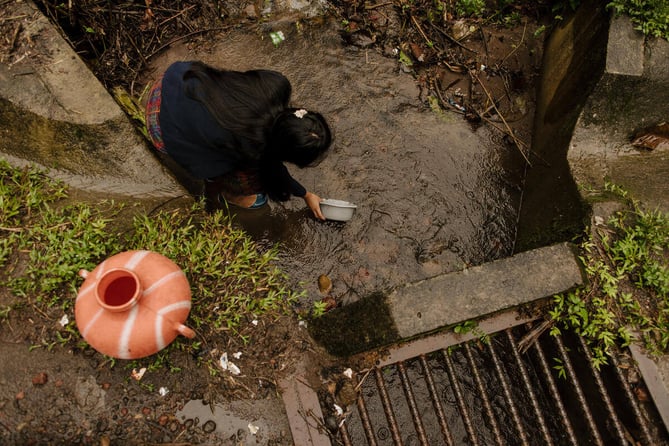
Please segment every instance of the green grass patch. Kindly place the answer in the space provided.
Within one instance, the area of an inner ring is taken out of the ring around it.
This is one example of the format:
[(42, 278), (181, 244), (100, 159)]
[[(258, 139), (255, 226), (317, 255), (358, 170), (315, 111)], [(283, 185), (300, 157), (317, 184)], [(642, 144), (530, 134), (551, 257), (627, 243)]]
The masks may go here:
[[(234, 228), (229, 219), (223, 212), (207, 213), (200, 201), (190, 208), (133, 217), (131, 222), (125, 223), (119, 216), (126, 204), (106, 200), (94, 205), (69, 201), (66, 187), (35, 168), (15, 169), (0, 159), (0, 230), (3, 234), (0, 243), (0, 284), (12, 293), (11, 302), (0, 308), (0, 318), (41, 319), (46, 329), (33, 341), (35, 345), (51, 347), (59, 344), (75, 348), (85, 346), (74, 324), (74, 306), (76, 294), (83, 280), (78, 274), (80, 269), (92, 270), (103, 260), (122, 251), (139, 249), (155, 251), (173, 260), (185, 273), (192, 289), (193, 305), (188, 322), (199, 334), (196, 342), (179, 337), (164, 351), (154, 356), (154, 361), (162, 362), (171, 349), (176, 348), (196, 354), (202, 343), (215, 343), (219, 337), (238, 337), (241, 342), (249, 341), (241, 334), (240, 327), (245, 326), (254, 319), (279, 317), (290, 313), (292, 304), (300, 295), (289, 288), (285, 274), (276, 267), (277, 249), (261, 250), (242, 230)], [(66, 314), (71, 321), (60, 329), (57, 322)]]

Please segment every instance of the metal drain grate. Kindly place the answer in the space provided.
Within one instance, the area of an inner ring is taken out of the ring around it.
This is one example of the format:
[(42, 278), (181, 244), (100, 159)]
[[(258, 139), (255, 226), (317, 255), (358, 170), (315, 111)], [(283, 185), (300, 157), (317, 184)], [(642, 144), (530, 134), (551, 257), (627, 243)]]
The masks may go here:
[(645, 392), (645, 386), (627, 354), (622, 354), (612, 364), (596, 370), (592, 366), (590, 351), (580, 338), (567, 336), (556, 338), (544, 333), (522, 353), (521, 348), (536, 322), (526, 322), (514, 326), (507, 320), (500, 323), (509, 327), (490, 335), (489, 343), (475, 339), (464, 342), (452, 334), (439, 335), (391, 350), (388, 359), (358, 377), (360, 391), (355, 405), (347, 408), (346, 418), (336, 434), (330, 436), (331, 445), (371, 446), (382, 445), (582, 445), (669, 445), (669, 437), (659, 414)]

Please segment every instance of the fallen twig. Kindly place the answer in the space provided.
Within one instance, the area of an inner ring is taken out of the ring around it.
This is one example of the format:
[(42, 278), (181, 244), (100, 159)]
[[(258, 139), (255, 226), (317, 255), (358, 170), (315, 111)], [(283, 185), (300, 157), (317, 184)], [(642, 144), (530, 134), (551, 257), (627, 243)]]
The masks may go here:
[(421, 35), (429, 46), (433, 46), (434, 44), (430, 38), (426, 35), (419, 23), (415, 17), (415, 16), (411, 15), (411, 19), (413, 22), (416, 28)]
[(360, 388), (369, 375), (373, 369), (374, 368), (370, 368), (365, 374), (356, 386), (355, 389), (356, 393), (357, 392), (361, 389)]
[(194, 8), (196, 5), (192, 5), (180, 11), (176, 14), (166, 19), (165, 19), (158, 24), (159, 27), (176, 18), (182, 15), (188, 11)]
[[(479, 117), (489, 125), (502, 133), (509, 135), (511, 138), (511, 135), (504, 129), (495, 124), (496, 123), (482, 115), (479, 114)], [(523, 141), (518, 140), (526, 150), (540, 160), (546, 167), (550, 167), (550, 163), (543, 158), (534, 151), (529, 148)]]
[(521, 39), (519, 43), (513, 47), (512, 51), (509, 52), (499, 63), (499, 65), (501, 65), (512, 55), (519, 49), (524, 41), (527, 27), (527, 23), (525, 21), (524, 25), (523, 32)]
[(133, 39), (131, 35), (128, 35), (128, 39), (131, 44), (135, 49), (140, 59), (143, 66), (148, 66), (148, 62), (144, 57), (141, 50), (136, 43), (134, 39)]
[(47, 320), (53, 320), (55, 319), (50, 317), (36, 305), (34, 304), (31, 305), (33, 309), (34, 310), (41, 315), (42, 315), (43, 318)]
[(441, 33), (443, 35), (449, 40), (453, 43), (457, 45), (466, 50), (475, 54), (478, 54), (478, 52), (467, 47), (449, 34), (445, 31), (438, 27), (433, 23), (430, 22), (434, 29)]
[(390, 5), (394, 5), (396, 3), (392, 2), (385, 2), (381, 3), (372, 5), (365, 5), (365, 9), (368, 10), (370, 10), (384, 6)]
[(532, 166), (532, 165), (527, 156), (522, 149), (525, 144), (516, 137), (513, 131), (496, 105), (493, 98), (485, 86), (478, 77), (472, 70), (468, 70), (470, 75), (482, 88), (488, 98), (492, 104), (496, 112), (504, 124), (508, 132), (507, 133), (514, 141), (518, 149), (528, 165)]
[(483, 45), (485, 51), (484, 62), (487, 66), (489, 58), (489, 53), (487, 43), (483, 29), (480, 25), (478, 28), (481, 36), (482, 45)]
[(300, 377), (296, 375), (295, 380), (301, 383), (306, 386), (312, 390), (316, 390), (315, 388), (305, 381)]
[(10, 232), (21, 232), (25, 229), (21, 228), (14, 228), (4, 227), (0, 227), (0, 230)]
[[(446, 100), (444, 98), (441, 93), (441, 89), (439, 80), (438, 79), (436, 80), (437, 84), (437, 88), (435, 88), (438, 98), (443, 108), (448, 108), (449, 104), (453, 110), (454, 111), (458, 113), (463, 114), (464, 112), (456, 107), (455, 107)], [(449, 84), (449, 86), (444, 90), (447, 90), (453, 85), (459, 81), (459, 79)]]
[(520, 354), (524, 354), (538, 339), (546, 330), (553, 326), (555, 321), (551, 319), (552, 320), (545, 320), (538, 325), (532, 329), (522, 337), (518, 343), (518, 350)]
[(324, 432), (330, 439), (335, 441), (337, 445), (343, 446), (343, 443), (339, 439), (332, 435), (332, 434), (325, 424), (315, 415), (311, 409), (309, 409), (305, 415), (302, 411), (299, 411), (305, 421), (309, 424), (307, 417), (309, 417), (316, 422), (316, 427), (319, 432)]
[(198, 34), (203, 34), (208, 32), (217, 31), (225, 31), (230, 29), (234, 26), (232, 25), (227, 26), (211, 28), (196, 30), (187, 34), (175, 38), (161, 46), (146, 57), (145, 59), (148, 60), (150, 59), (165, 49), (177, 42), (188, 38)]
[(16, 49), (16, 41), (18, 40), (19, 34), (21, 31), (21, 22), (20, 22), (16, 24), (16, 29), (15, 27), (14, 32), (12, 35), (12, 40), (9, 44), (9, 53), (11, 54), (14, 50), (15, 47)]
[(7, 17), (0, 18), (0, 24), (5, 22), (5, 21), (21, 19), (26, 18), (29, 16), (26, 14), (22, 14), (22, 15)]

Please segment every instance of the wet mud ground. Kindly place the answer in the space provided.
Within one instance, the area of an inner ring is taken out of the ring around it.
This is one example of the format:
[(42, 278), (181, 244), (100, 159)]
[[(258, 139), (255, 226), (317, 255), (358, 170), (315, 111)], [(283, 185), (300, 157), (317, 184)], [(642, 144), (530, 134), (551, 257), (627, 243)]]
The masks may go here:
[[(271, 203), (268, 210), (236, 212), (236, 221), (257, 240), (268, 245), (281, 244), (281, 265), (296, 283), (303, 283), (309, 293), (304, 302), (307, 306), (321, 297), (316, 279), (323, 273), (335, 284), (331, 293), (340, 305), (406, 283), (504, 257), (512, 254), (525, 170), (525, 161), (504, 133), (486, 123), (470, 123), (458, 108), (431, 110), (418, 73), (405, 70), (396, 59), (385, 56), (376, 50), (343, 45), (336, 21), (319, 26), (298, 31), (283, 30), (286, 40), (275, 48), (266, 34), (234, 33), (225, 35), (206, 51), (184, 46), (166, 53), (151, 64), (149, 80), (175, 60), (199, 59), (216, 66), (242, 70), (260, 67), (281, 71), (293, 82), (293, 104), (316, 110), (327, 116), (336, 139), (328, 156), (317, 168), (290, 169), (294, 176), (312, 191), (324, 198), (346, 200), (359, 206), (351, 222), (316, 222), (297, 197), (284, 204)], [(528, 80), (521, 91), (505, 92), (502, 77), (489, 76), (484, 70), (478, 73), (498, 100), (507, 102), (505, 120), (515, 127), (517, 137), (529, 143), (533, 103), (531, 83), (540, 64), (540, 40), (527, 38), (531, 31), (521, 28), (514, 31), (503, 29), (487, 36), (489, 52), (497, 42), (496, 53), (488, 53), (486, 63), (495, 64), (493, 57), (507, 58), (504, 63)], [(446, 94), (457, 99), (469, 91), (469, 78), (443, 69), (432, 75), (453, 86)]]
[[(316, 280), (326, 273), (334, 284), (331, 294), (341, 306), (374, 292), (509, 255), (513, 248), (526, 164), (517, 147), (505, 136), (500, 116), (490, 110), (479, 123), (467, 119), (461, 108), (470, 98), (479, 110), (492, 109), (485, 90), (472, 84), (468, 73), (436, 62), (408, 68), (399, 63), (393, 48), (377, 48), (364, 41), (351, 46), (341, 37), (341, 21), (337, 18), (297, 28), (291, 18), (249, 29), (235, 29), (204, 40), (180, 41), (153, 58), (134, 86), (141, 89), (175, 60), (199, 59), (216, 66), (234, 69), (268, 68), (281, 71), (293, 82), (293, 104), (320, 111), (329, 119), (336, 139), (331, 153), (318, 167), (291, 171), (306, 187), (324, 198), (344, 199), (359, 206), (353, 219), (347, 223), (314, 221), (299, 198), (258, 211), (238, 212), (234, 220), (265, 246), (280, 244), (280, 265), (307, 293), (297, 310), (307, 311), (322, 297)], [(180, 373), (152, 369), (141, 382), (132, 381), (127, 363), (112, 368), (96, 353), (82, 355), (63, 350), (26, 352), (31, 344), (21, 337), (27, 327), (3, 325), (0, 418), (1, 439), (7, 444), (245, 444), (288, 445), (292, 442), (276, 387), (277, 375), (305, 356), (322, 357), (293, 319), (268, 322), (252, 334), (258, 343), (246, 348), (240, 367), (253, 373), (214, 388), (206, 370), (197, 367), (194, 358), (175, 352), (170, 363), (183, 369)], [(530, 144), (534, 84), (540, 64), (542, 38), (531, 38), (538, 24), (526, 23), (510, 28), (487, 26), (463, 41), (471, 50), (459, 52), (470, 67), (479, 67), (477, 73), (518, 138)], [(214, 425), (202, 416), (202, 402), (217, 407)], [(269, 37), (270, 30), (283, 30), (286, 40), (275, 47)], [(267, 368), (268, 355), (280, 364), (279, 371)], [(258, 434), (251, 434), (245, 420), (260, 427)], [(441, 87), (437, 100), (430, 88), (437, 82)], [(12, 322), (28, 325), (40, 323), (31, 319)]]

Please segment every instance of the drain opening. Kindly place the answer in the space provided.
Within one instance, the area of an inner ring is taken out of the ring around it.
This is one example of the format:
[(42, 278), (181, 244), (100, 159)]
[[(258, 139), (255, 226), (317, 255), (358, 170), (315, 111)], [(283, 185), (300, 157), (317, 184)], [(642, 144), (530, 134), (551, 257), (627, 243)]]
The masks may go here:
[[(651, 400), (646, 395), (645, 386), (627, 351), (620, 352), (613, 361), (597, 370), (592, 366), (591, 353), (581, 338), (567, 334), (557, 338), (544, 333), (524, 351), (525, 341), (537, 321), (497, 331), (485, 343), (478, 339), (456, 344), (453, 334), (432, 337), (429, 349), (403, 347), (399, 360), (382, 364), (357, 376), (359, 392), (355, 403), (346, 408), (345, 419), (330, 437), (331, 445), (373, 446), (378, 445), (581, 445), (669, 445), (669, 435)], [(323, 406), (324, 413), (331, 409)]]

